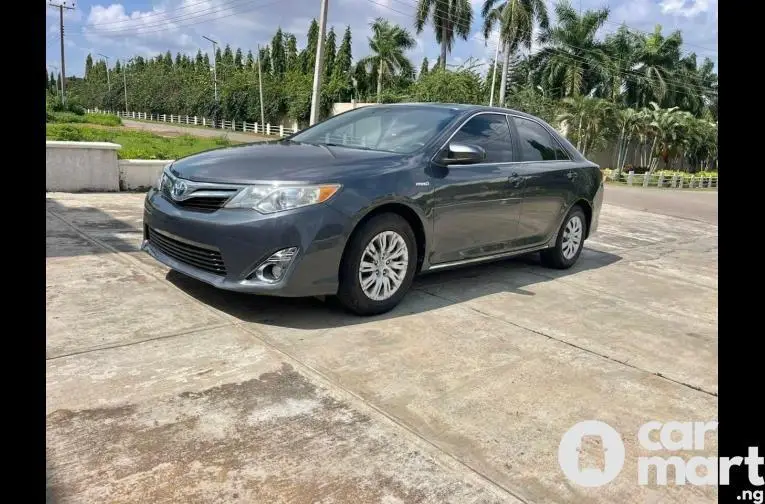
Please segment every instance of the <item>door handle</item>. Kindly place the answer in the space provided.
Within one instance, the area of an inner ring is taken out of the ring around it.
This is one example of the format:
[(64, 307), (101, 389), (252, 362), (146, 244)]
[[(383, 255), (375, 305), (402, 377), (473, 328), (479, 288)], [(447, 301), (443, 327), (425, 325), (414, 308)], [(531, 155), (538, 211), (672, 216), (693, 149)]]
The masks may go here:
[(512, 173), (508, 178), (508, 183), (512, 186), (516, 188), (520, 187), (521, 184), (524, 179), (517, 173)]
[(567, 174), (567, 178), (568, 176), (569, 180), (573, 180), (577, 178), (578, 174), (576, 171), (569, 171)]

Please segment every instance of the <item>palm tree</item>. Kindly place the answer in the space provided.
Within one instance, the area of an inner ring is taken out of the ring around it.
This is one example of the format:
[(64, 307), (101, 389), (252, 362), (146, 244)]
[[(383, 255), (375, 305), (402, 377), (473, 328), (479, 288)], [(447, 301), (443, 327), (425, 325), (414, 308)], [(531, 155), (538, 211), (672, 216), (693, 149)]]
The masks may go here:
[(635, 58), (636, 64), (631, 73), (635, 76), (628, 85), (631, 102), (643, 107), (649, 106), (652, 101), (663, 105), (670, 84), (677, 81), (674, 72), (679, 65), (682, 37), (680, 31), (675, 31), (669, 37), (664, 37), (661, 32), (661, 25), (657, 25), (653, 33), (645, 37), (638, 37)]
[(539, 57), (541, 61), (543, 79), (551, 88), (559, 87), (563, 97), (576, 97), (594, 90), (598, 84), (609, 81), (607, 73), (609, 59), (604, 44), (595, 38), (597, 32), (608, 19), (610, 9), (589, 10), (580, 15), (567, 1), (561, 1), (555, 8), (557, 24), (542, 30), (539, 41), (546, 44)]
[(482, 9), (482, 15), (484, 19), (484, 37), (488, 38), (494, 27), (499, 25), (499, 41), (503, 48), (503, 62), (499, 101), (500, 105), (504, 105), (508, 73), (508, 64), (511, 54), (522, 46), (530, 50), (534, 25), (537, 21), (542, 29), (547, 29), (549, 22), (545, 0), (485, 0)]
[(470, 0), (419, 0), (418, 2), (415, 25), (418, 34), (420, 34), (429, 18), (435, 32), (436, 40), (440, 45), (441, 49), (440, 65), (442, 69), (446, 68), (447, 55), (451, 50), (456, 35), (467, 41), (472, 23), (472, 5)]
[(377, 71), (377, 100), (378, 104), (381, 98), (383, 79), (392, 77), (396, 75), (414, 75), (414, 70), (411, 63), (405, 55), (405, 51), (415, 46), (415, 41), (408, 31), (397, 25), (391, 25), (389, 21), (382, 18), (378, 18), (370, 24), (374, 36), (368, 38), (370, 47), (373, 54), (361, 60), (360, 64)]

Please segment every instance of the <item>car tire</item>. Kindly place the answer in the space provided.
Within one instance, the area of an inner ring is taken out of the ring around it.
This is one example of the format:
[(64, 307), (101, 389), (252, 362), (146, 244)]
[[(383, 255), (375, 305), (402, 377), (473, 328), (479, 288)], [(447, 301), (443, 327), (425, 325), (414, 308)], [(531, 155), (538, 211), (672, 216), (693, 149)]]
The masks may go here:
[(540, 252), (541, 261), (544, 266), (556, 269), (567, 269), (573, 266), (577, 261), (582, 251), (585, 238), (587, 235), (587, 222), (585, 214), (580, 206), (576, 205), (569, 212), (564, 220), (558, 233), (555, 245)]
[[(405, 219), (395, 213), (385, 213), (373, 217), (361, 225), (353, 234), (346, 250), (340, 267), (337, 299), (343, 307), (353, 313), (366, 316), (384, 313), (394, 308), (405, 296), (411, 285), (417, 265), (417, 246), (416, 239), (411, 227)], [(378, 262), (374, 263), (373, 253), (386, 253), (382, 246), (391, 249), (386, 258), (379, 256)], [(405, 256), (406, 264), (402, 264)]]

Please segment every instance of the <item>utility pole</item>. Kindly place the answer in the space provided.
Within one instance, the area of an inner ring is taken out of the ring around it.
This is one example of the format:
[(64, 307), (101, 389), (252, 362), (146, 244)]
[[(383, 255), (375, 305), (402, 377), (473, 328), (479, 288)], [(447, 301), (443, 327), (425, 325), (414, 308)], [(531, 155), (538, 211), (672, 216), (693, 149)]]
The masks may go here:
[(261, 124), (265, 129), (264, 108), (263, 98), (262, 81), (261, 65), (260, 54), (261, 54), (260, 49), (260, 45), (258, 45), (258, 56), (257, 60), (258, 68), (259, 90), (260, 104), (261, 120)]
[(110, 78), (109, 71), (109, 57), (101, 53), (97, 54), (101, 56), (106, 59), (107, 78), (108, 88), (110, 92), (111, 90)]
[(320, 18), (319, 25), (319, 30), (314, 75), (311, 107), (310, 120), (310, 126), (314, 125), (318, 120), (320, 104), (321, 79), (323, 71), (323, 61), (327, 16), (328, 0), (321, 0)]
[(218, 43), (207, 36), (203, 36), (203, 38), (209, 41), (213, 44), (213, 52), (212, 56), (213, 62), (213, 71), (214, 77), (213, 75), (214, 85), (214, 98), (217, 105), (218, 99), (217, 83), (216, 54), (216, 50)]
[(61, 62), (61, 81), (62, 103), (63, 105), (65, 102), (65, 83), (66, 79), (65, 68), (64, 33), (64, 26), (63, 15), (64, 9), (70, 10), (74, 10), (75, 6), (73, 2), (71, 6), (66, 5), (66, 1), (62, 1), (59, 5), (52, 1), (48, 4), (53, 7), (57, 7), (59, 9), (60, 19), (60, 40)]
[(489, 106), (493, 106), (494, 98), (495, 87), (496, 75), (498, 63), (499, 49), (500, 43), (498, 38), (497, 45), (495, 55), (493, 72), (492, 73), (492, 80), (490, 98), (490, 102)]
[(125, 111), (127, 114), (128, 110), (128, 104), (127, 85), (126, 81), (127, 67), (127, 60), (123, 59), (124, 64), (122, 69), (124, 86), (125, 102)]

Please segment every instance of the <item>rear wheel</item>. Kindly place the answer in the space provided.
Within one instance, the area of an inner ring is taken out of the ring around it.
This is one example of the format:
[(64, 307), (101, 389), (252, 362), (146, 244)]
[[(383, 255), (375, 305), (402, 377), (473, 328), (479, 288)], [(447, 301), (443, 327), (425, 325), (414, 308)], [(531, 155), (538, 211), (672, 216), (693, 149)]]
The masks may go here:
[(396, 306), (403, 298), (411, 285), (417, 262), (417, 249), (415, 236), (407, 221), (397, 214), (385, 213), (374, 217), (365, 223), (353, 235), (346, 251), (340, 270), (340, 283), (337, 296), (340, 303), (347, 309), (359, 315), (372, 315), (387, 312)]
[(555, 245), (540, 252), (542, 264), (547, 267), (559, 269), (567, 269), (574, 265), (578, 259), (582, 251), (587, 229), (586, 217), (581, 207), (577, 204), (570, 211), (564, 220), (558, 235)]

